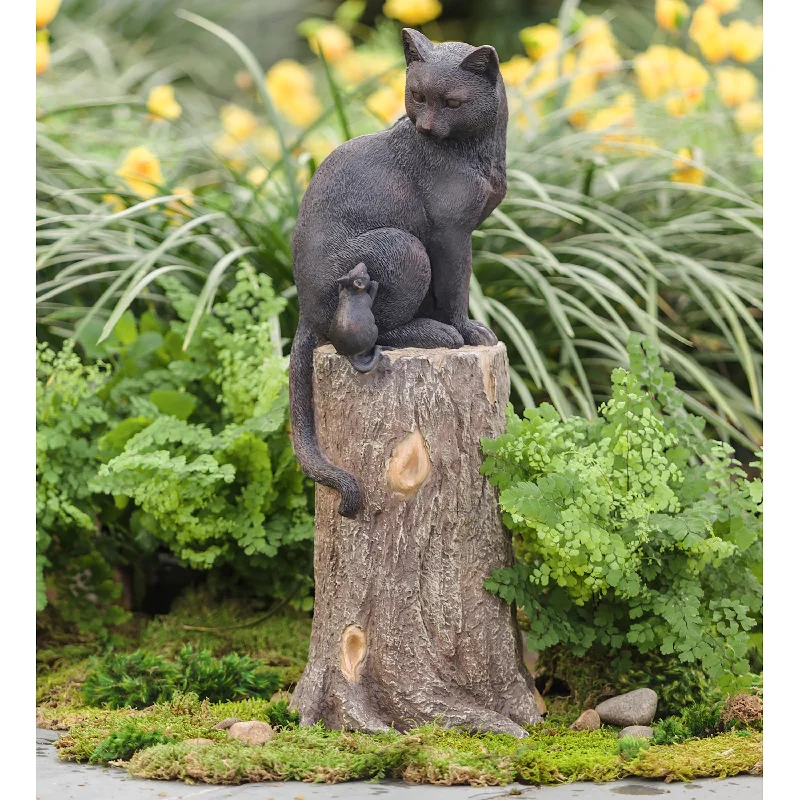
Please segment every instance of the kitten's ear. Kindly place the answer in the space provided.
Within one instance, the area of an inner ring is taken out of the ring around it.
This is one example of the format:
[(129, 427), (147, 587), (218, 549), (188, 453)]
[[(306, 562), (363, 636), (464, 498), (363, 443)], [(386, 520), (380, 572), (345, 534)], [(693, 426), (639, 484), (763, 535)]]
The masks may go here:
[(464, 58), (460, 64), (460, 68), (488, 78), (493, 81), (495, 80), (499, 71), (499, 59), (495, 49), (490, 45), (484, 45), (477, 48)]
[(404, 28), (402, 31), (402, 39), (406, 62), (408, 66), (413, 62), (418, 61), (422, 62), (426, 61), (426, 56), (429, 51), (434, 45), (425, 35), (411, 28)]

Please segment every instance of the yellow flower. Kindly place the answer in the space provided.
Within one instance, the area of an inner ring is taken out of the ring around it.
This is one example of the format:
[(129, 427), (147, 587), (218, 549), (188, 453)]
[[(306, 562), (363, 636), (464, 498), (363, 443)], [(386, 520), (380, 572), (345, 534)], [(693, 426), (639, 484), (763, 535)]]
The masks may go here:
[(397, 61), (391, 54), (372, 50), (351, 50), (336, 62), (337, 75), (344, 84), (357, 85), (370, 78), (385, 72), (391, 68)]
[(634, 68), (640, 88), (644, 96), (649, 100), (657, 99), (667, 93), (673, 84), (672, 67), (674, 49), (661, 45), (652, 45), (648, 50), (634, 57), (633, 62)]
[(688, 33), (690, 38), (696, 42), (705, 35), (707, 31), (721, 25), (718, 12), (711, 5), (700, 5), (695, 10)]
[(730, 52), (733, 58), (742, 63), (750, 63), (760, 56), (763, 50), (763, 28), (755, 26), (746, 21), (740, 19), (732, 22), (728, 29), (729, 44)]
[(277, 110), (291, 122), (296, 125), (302, 127), (309, 125), (318, 118), (322, 110), (320, 101), (314, 93), (314, 82), (310, 71), (298, 62), (290, 59), (282, 59), (274, 64), (267, 72), (265, 80), (266, 87)]
[(761, 130), (763, 123), (763, 106), (761, 100), (746, 102), (737, 107), (734, 115), (737, 126), (744, 132), (755, 132)]
[(177, 119), (182, 114), (182, 108), (175, 99), (173, 87), (169, 85), (161, 85), (152, 88), (148, 96), (147, 105), (148, 110), (154, 119), (161, 118), (169, 120)]
[(50, 66), (50, 53), (49, 42), (45, 37), (41, 39), (37, 39), (36, 46), (36, 75), (39, 76), (48, 70)]
[(659, 26), (668, 30), (675, 30), (680, 27), (690, 14), (690, 9), (683, 0), (656, 0), (655, 7), (655, 17)]
[(740, 4), (740, 0), (704, 0), (704, 3), (722, 15), (729, 13), (737, 8)]
[(414, 26), (422, 25), (439, 17), (442, 12), (442, 6), (439, 0), (388, 0), (384, 3), (383, 11), (386, 16), (396, 19), (407, 25)]
[(108, 204), (111, 208), (112, 213), (117, 213), (125, 210), (126, 206), (122, 198), (115, 194), (104, 194), (101, 199), (104, 203)]
[(705, 87), (709, 80), (709, 74), (699, 61), (677, 48), (655, 45), (634, 58), (634, 67), (641, 91), (647, 99), (652, 100), (666, 96), (665, 105), (667, 112), (674, 116), (684, 116), (699, 106), (703, 99)]
[(248, 181), (252, 186), (257, 187), (262, 185), (266, 181), (269, 176), (269, 171), (263, 167), (260, 166), (251, 168), (246, 175)]
[[(598, 77), (594, 74), (578, 74), (573, 78), (564, 103), (564, 107), (568, 109), (584, 104), (587, 99), (593, 95), (597, 88)], [(584, 127), (588, 121), (588, 111), (584, 108), (580, 108), (570, 114), (569, 119), (572, 124), (577, 127)]]
[(624, 127), (632, 127), (635, 123), (635, 99), (632, 93), (626, 92), (616, 98), (613, 105), (597, 110), (585, 128), (590, 131), (601, 131), (609, 128)]
[(674, 166), (677, 170), (669, 177), (673, 182), (688, 183), (699, 185), (704, 185), (706, 180), (706, 175), (705, 171), (688, 163), (689, 160), (697, 162), (701, 162), (701, 154), (698, 152), (693, 153), (689, 148), (683, 148), (678, 152), (678, 157), (674, 162)]
[(256, 131), (258, 124), (256, 119), (252, 113), (246, 109), (233, 104), (229, 104), (220, 110), (220, 117), (223, 129), (226, 133), (235, 140), (241, 142), (246, 140)]
[(58, 12), (62, 0), (36, 0), (36, 24), (37, 30), (47, 27), (52, 21)]
[(274, 162), (278, 161), (281, 155), (281, 150), (279, 138), (275, 130), (271, 128), (260, 130), (256, 137), (256, 144), (259, 154), (263, 156), (267, 161)]
[(519, 36), (529, 57), (534, 61), (538, 60), (558, 50), (561, 42), (561, 38), (558, 29), (550, 24), (544, 23), (521, 30)]
[(392, 86), (385, 86), (372, 93), (366, 100), (366, 108), (385, 123), (399, 118), (405, 110), (405, 98), (404, 93), (399, 92)]
[(223, 133), (215, 140), (212, 146), (213, 150), (223, 159), (231, 159), (235, 156), (240, 153), (240, 141), (229, 134)]
[(615, 38), (609, 22), (605, 19), (599, 16), (587, 16), (579, 28), (580, 39), (582, 46), (609, 45), (615, 45)]
[(353, 44), (350, 36), (335, 23), (327, 23), (312, 32), (308, 37), (309, 46), (316, 55), (322, 54), (328, 63), (334, 64), (352, 50)]
[(154, 197), (159, 191), (158, 187), (163, 183), (163, 176), (158, 158), (147, 148), (143, 146), (138, 146), (127, 153), (120, 168), (115, 173), (124, 180), (131, 191), (143, 199)]
[(753, 99), (756, 95), (758, 88), (758, 82), (754, 75), (746, 69), (734, 67), (719, 68), (716, 72), (717, 89), (723, 103), (730, 108), (736, 107)]
[(753, 149), (756, 155), (763, 160), (763, 134), (759, 134), (755, 139), (753, 143)]
[(603, 42), (583, 45), (577, 58), (577, 70), (595, 71), (599, 79), (619, 69), (622, 62), (613, 43), (609, 42)]
[(713, 63), (717, 63), (727, 58), (729, 51), (729, 31), (721, 24), (717, 10), (708, 5), (701, 5), (695, 11), (689, 31), (690, 38), (697, 43), (705, 59)]
[(513, 87), (519, 86), (527, 79), (533, 76), (534, 62), (525, 56), (515, 55), (510, 60), (500, 64), (500, 69), (503, 80), (506, 86)]

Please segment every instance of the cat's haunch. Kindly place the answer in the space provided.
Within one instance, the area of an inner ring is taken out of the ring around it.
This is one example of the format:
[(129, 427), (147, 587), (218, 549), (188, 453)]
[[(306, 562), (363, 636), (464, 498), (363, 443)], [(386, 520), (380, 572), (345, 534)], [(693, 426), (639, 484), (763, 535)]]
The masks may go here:
[(472, 232), (501, 202), (506, 190), (505, 166), (507, 103), (497, 55), (491, 46), (476, 47), (458, 42), (433, 43), (417, 31), (406, 28), (402, 34), (407, 65), (405, 98), (407, 115), (383, 132), (358, 137), (341, 145), (322, 162), (312, 179), (302, 201), (293, 238), (293, 266), (300, 307), (300, 320), (291, 355), (290, 394), (293, 439), (301, 468), (314, 480), (341, 492), (340, 514), (354, 517), (363, 505), (356, 477), (327, 460), (320, 450), (314, 427), (312, 387), (313, 349), (328, 341), (360, 371), (369, 371), (380, 362), (380, 347), (456, 347), (497, 343), (493, 331), (468, 316)]

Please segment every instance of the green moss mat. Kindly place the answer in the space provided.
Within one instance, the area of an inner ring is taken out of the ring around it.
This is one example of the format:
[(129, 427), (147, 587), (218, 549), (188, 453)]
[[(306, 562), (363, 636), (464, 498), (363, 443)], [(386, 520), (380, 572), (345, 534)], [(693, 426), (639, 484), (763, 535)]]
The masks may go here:
[[(147, 748), (135, 754), (129, 762), (115, 762), (135, 777), (227, 784), (290, 779), (331, 783), (388, 777), (414, 783), (500, 785), (512, 782), (551, 784), (583, 780), (608, 781), (629, 775), (684, 780), (712, 776), (728, 776), (744, 773), (760, 774), (762, 736), (751, 732), (730, 733), (677, 745), (647, 747), (630, 761), (618, 754), (617, 731), (605, 728), (595, 732), (574, 732), (549, 722), (532, 729), (525, 740), (497, 734), (472, 735), (427, 724), (407, 734), (389, 733), (374, 735), (325, 730), (320, 727), (289, 729), (278, 732), (268, 746), (252, 747), (229, 740), (225, 731), (212, 730), (217, 721), (229, 716), (267, 721), (268, 702), (256, 701), (210, 705), (191, 696), (178, 696), (170, 703), (160, 704), (143, 711), (86, 709), (68, 713), (71, 728), (56, 744), (61, 759), (86, 761), (108, 735), (131, 726), (142, 732), (156, 731), (181, 741)], [(213, 740), (211, 745), (193, 745), (181, 740), (203, 737)]]

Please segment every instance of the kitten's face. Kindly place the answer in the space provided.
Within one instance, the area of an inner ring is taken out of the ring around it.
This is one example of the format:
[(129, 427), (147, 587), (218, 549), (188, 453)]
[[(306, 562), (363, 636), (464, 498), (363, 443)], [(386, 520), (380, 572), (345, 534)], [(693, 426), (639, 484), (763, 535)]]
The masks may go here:
[(469, 139), (495, 129), (501, 95), (503, 89), (496, 52), (490, 47), (473, 48), (469, 45), (451, 42), (435, 45), (417, 31), (404, 28), (403, 37), (408, 65), (406, 82), (405, 103), (408, 116), (420, 133), (439, 139)]

